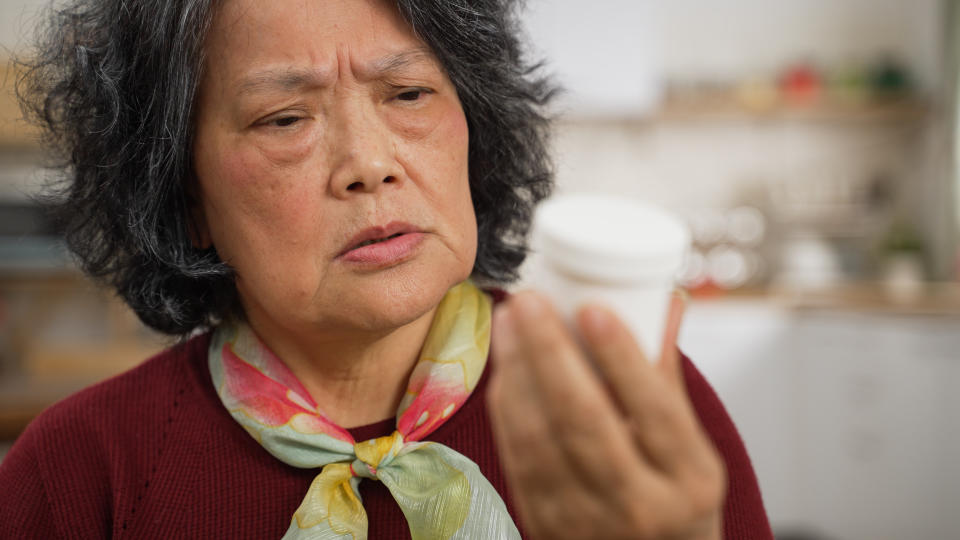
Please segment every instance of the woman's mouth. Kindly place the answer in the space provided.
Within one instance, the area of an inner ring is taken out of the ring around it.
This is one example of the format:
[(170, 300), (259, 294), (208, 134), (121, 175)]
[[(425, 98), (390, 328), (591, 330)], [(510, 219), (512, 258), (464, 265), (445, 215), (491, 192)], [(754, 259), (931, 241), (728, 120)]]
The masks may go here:
[(405, 233), (396, 233), (385, 238), (377, 239), (373, 239), (362, 242), (352, 249), (357, 249), (370, 245), (390, 240), (390, 239), (397, 238)]
[(398, 223), (393, 223), (385, 227), (376, 227), (367, 229), (356, 235), (350, 243), (351, 247), (341, 254), (340, 259), (344, 261), (370, 268), (376, 268), (390, 266), (404, 261), (413, 256), (425, 237), (424, 233), (409, 225)]

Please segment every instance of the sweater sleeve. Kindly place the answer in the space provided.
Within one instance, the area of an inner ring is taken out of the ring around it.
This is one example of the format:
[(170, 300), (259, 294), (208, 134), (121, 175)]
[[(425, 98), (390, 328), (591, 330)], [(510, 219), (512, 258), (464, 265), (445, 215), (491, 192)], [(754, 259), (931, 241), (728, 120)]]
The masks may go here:
[(0, 538), (58, 538), (49, 500), (43, 480), (44, 476), (39, 464), (39, 446), (35, 430), (28, 430), (19, 439), (0, 464)]
[(684, 356), (683, 361), (684, 376), (690, 398), (702, 424), (725, 463), (728, 479), (728, 486), (723, 515), (723, 530), (725, 539), (736, 540), (772, 540), (773, 536), (763, 504), (757, 479), (745, 447), (733, 422), (713, 389), (689, 359)]

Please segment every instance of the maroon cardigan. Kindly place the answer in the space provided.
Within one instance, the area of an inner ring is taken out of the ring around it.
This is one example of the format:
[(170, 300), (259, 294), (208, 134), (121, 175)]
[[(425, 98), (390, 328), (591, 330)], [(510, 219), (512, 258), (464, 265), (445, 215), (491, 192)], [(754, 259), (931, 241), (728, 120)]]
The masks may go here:
[[(298, 469), (276, 460), (233, 420), (217, 397), (206, 365), (209, 333), (180, 344), (124, 374), (80, 392), (46, 410), (22, 434), (0, 466), (0, 538), (84, 538), (111, 537), (144, 538), (281, 538), (317, 471)], [(687, 359), (684, 368), (688, 390), (702, 422), (725, 461), (729, 478), (729, 491), (724, 510), (724, 537), (729, 540), (772, 539), (753, 469), (738, 433), (713, 390)], [(457, 414), (428, 438), (461, 452), (475, 462), (505, 500), (516, 520), (493, 441), (485, 403), (488, 371), (483, 374), (476, 390)], [(364, 480), (359, 486), (369, 519), (370, 539), (410, 539), (407, 522), (386, 488), (377, 481)], [(349, 430), (358, 441), (386, 435), (394, 430), (394, 419)]]

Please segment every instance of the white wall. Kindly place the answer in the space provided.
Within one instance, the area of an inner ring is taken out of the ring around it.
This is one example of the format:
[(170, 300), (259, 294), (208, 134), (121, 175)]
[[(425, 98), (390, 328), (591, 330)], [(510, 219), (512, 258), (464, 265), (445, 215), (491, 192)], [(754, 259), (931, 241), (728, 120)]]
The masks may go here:
[(529, 0), (526, 16), (529, 40), (536, 55), (547, 58), (548, 69), (568, 91), (561, 98), (561, 109), (581, 115), (604, 115), (641, 114), (658, 105), (661, 96), (659, 36), (660, 4), (657, 0), (605, 0), (589, 3), (589, 8), (580, 0)]

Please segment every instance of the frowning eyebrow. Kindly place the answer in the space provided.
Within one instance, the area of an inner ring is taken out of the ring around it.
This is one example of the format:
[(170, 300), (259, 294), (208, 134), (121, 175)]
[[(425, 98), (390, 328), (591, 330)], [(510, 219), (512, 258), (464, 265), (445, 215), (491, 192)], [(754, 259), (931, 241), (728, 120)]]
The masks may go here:
[(361, 70), (363, 78), (376, 79), (380, 78), (418, 63), (427, 63), (439, 65), (438, 60), (430, 49), (426, 47), (419, 47), (383, 57), (373, 62), (369, 70)]
[[(288, 92), (304, 88), (323, 88), (331, 85), (336, 77), (336, 69), (308, 69), (289, 67), (290, 68), (266, 69), (254, 72), (243, 78), (237, 85), (239, 96), (243, 95), (277, 91)], [(429, 48), (419, 47), (384, 56), (365, 66), (356, 66), (357, 77), (361, 80), (378, 80), (386, 78), (414, 65), (423, 63), (439, 65), (437, 58)]]

